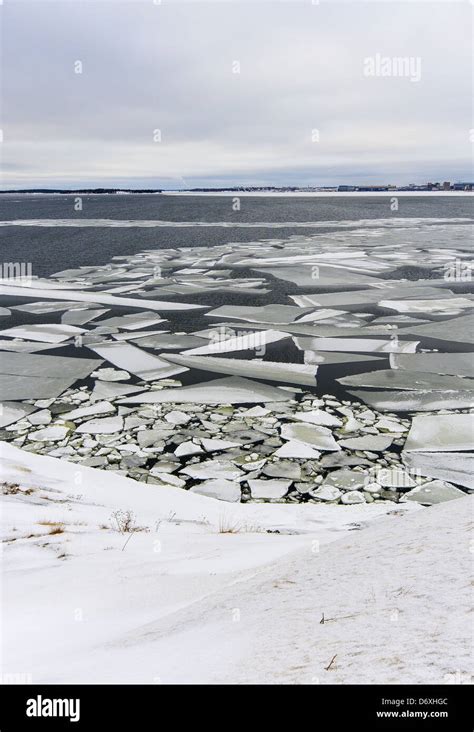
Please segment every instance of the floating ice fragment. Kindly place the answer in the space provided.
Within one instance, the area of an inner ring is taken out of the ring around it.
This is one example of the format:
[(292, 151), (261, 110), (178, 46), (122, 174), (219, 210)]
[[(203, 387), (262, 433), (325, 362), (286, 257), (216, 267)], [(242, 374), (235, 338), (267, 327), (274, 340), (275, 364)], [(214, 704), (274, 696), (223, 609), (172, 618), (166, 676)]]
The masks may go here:
[(273, 480), (257, 479), (247, 481), (251, 491), (252, 498), (267, 500), (273, 500), (281, 498), (286, 495), (292, 482), (291, 480), (283, 480), (275, 479)]
[(146, 381), (169, 377), (187, 371), (187, 368), (176, 366), (172, 366), (166, 361), (138, 348), (132, 344), (119, 342), (108, 342), (95, 346), (87, 346), (93, 351), (118, 367), (134, 374)]
[(108, 417), (100, 419), (96, 419), (90, 420), (80, 425), (76, 430), (77, 433), (104, 434), (109, 434), (122, 431), (123, 427), (123, 418), (118, 416)]
[(227, 502), (240, 502), (241, 498), (241, 490), (239, 484), (232, 481), (220, 478), (205, 481), (190, 488), (190, 492)]
[(318, 449), (328, 451), (336, 451), (341, 449), (337, 442), (335, 441), (331, 431), (325, 427), (308, 424), (284, 424), (281, 429), (281, 437), (286, 440), (297, 441)]
[(390, 354), (390, 364), (393, 369), (397, 369), (426, 372), (440, 374), (445, 374), (461, 376), (474, 377), (474, 353), (421, 353), (419, 354)]
[(435, 480), (412, 489), (412, 490), (402, 496), (400, 502), (413, 501), (429, 506), (451, 500), (465, 497), (465, 493), (449, 483), (439, 480)]
[(284, 390), (239, 377), (231, 377), (204, 382), (190, 386), (177, 389), (172, 388), (156, 391), (146, 392), (121, 400), (120, 404), (173, 402), (178, 403), (220, 404), (257, 403), (289, 401), (292, 397), (292, 393)]
[(0, 429), (14, 423), (26, 416), (36, 411), (37, 407), (27, 404), (21, 404), (5, 401), (0, 404)]
[(451, 414), (447, 415), (419, 415), (414, 417), (405, 445), (405, 451), (415, 450), (420, 451), (458, 451), (474, 449), (474, 414)]
[(474, 381), (461, 377), (418, 372), (414, 373), (406, 371), (388, 369), (351, 375), (337, 379), (340, 384), (351, 386), (361, 386), (375, 388), (380, 388), (421, 391), (440, 390), (446, 392), (474, 389)]
[(0, 335), (7, 336), (13, 338), (23, 338), (35, 341), (54, 343), (61, 343), (77, 335), (84, 333), (85, 329), (74, 326), (58, 324), (46, 324), (44, 325), (34, 324), (18, 326), (0, 331)]
[(239, 376), (245, 376), (264, 379), (265, 380), (315, 386), (317, 366), (312, 365), (256, 360), (248, 360), (229, 358), (220, 358), (208, 356), (193, 356), (171, 355), (165, 354), (163, 358), (174, 363), (202, 370)]

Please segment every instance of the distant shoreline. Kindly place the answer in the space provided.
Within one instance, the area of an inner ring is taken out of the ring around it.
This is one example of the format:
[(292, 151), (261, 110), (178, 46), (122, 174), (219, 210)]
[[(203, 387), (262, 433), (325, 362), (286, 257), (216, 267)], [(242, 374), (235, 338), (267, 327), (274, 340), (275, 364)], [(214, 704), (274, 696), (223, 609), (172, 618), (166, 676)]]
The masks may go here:
[(139, 190), (99, 191), (79, 190), (49, 191), (38, 191), (26, 190), (18, 191), (12, 190), (0, 191), (0, 195), (9, 196), (61, 196), (74, 195), (99, 196), (122, 195), (144, 195), (220, 197), (290, 197), (297, 198), (362, 197), (454, 197), (473, 196), (474, 191), (371, 191), (250, 191), (228, 190), (204, 191), (182, 190), (144, 191)]

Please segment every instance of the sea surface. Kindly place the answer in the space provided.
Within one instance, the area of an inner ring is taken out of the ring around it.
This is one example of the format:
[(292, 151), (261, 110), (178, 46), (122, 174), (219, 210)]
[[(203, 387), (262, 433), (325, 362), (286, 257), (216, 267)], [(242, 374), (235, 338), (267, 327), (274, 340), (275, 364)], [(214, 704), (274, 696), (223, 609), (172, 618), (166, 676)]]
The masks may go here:
[[(296, 234), (304, 236), (345, 228), (353, 222), (354, 229), (361, 220), (411, 219), (472, 218), (474, 213), (473, 198), (468, 196), (398, 197), (398, 211), (391, 211), (391, 197), (275, 197), (241, 196), (239, 210), (235, 210), (233, 196), (131, 195), (81, 195), (82, 210), (76, 210), (77, 195), (36, 195), (0, 194), (0, 243), (3, 262), (31, 262), (34, 276), (45, 277), (65, 268), (107, 264), (114, 255), (129, 255), (143, 250), (182, 247), (211, 246), (233, 242), (255, 241), (267, 238), (286, 238)], [(84, 223), (104, 219), (127, 225), (122, 228)], [(48, 220), (67, 221), (68, 225), (34, 225)], [(23, 221), (29, 225), (4, 225), (11, 221)], [(160, 222), (156, 225), (145, 226), (143, 222)], [(142, 223), (134, 228), (133, 221)], [(182, 227), (183, 221), (192, 225)]]

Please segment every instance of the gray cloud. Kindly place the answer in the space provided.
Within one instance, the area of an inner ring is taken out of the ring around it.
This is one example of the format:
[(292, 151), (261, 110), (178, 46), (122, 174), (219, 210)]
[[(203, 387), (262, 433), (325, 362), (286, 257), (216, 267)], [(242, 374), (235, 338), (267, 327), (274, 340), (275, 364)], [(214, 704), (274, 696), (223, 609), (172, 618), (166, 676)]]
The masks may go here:
[[(471, 178), (470, 106), (472, 45), (470, 29), (472, 6), (465, 2), (320, 2), (179, 2), (68, 2), (6, 2), (1, 8), (3, 32), (3, 187), (78, 185), (166, 186), (226, 184), (331, 183), (348, 180), (402, 182), (432, 178)], [(402, 76), (364, 76), (364, 59), (375, 56), (420, 59), (421, 77), (418, 82)], [(82, 74), (74, 73), (77, 60), (83, 64)], [(161, 142), (152, 141), (156, 129), (160, 130)], [(240, 73), (233, 73), (233, 63), (240, 63)]]

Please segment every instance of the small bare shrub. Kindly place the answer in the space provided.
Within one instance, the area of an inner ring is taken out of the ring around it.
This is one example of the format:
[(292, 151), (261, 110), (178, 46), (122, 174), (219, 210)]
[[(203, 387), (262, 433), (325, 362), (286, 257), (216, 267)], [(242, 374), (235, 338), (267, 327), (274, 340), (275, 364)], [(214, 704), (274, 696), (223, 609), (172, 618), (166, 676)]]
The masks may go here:
[(133, 511), (129, 510), (124, 511), (122, 510), (117, 510), (111, 513), (111, 520), (121, 534), (134, 532), (140, 528), (136, 525), (136, 517)]

